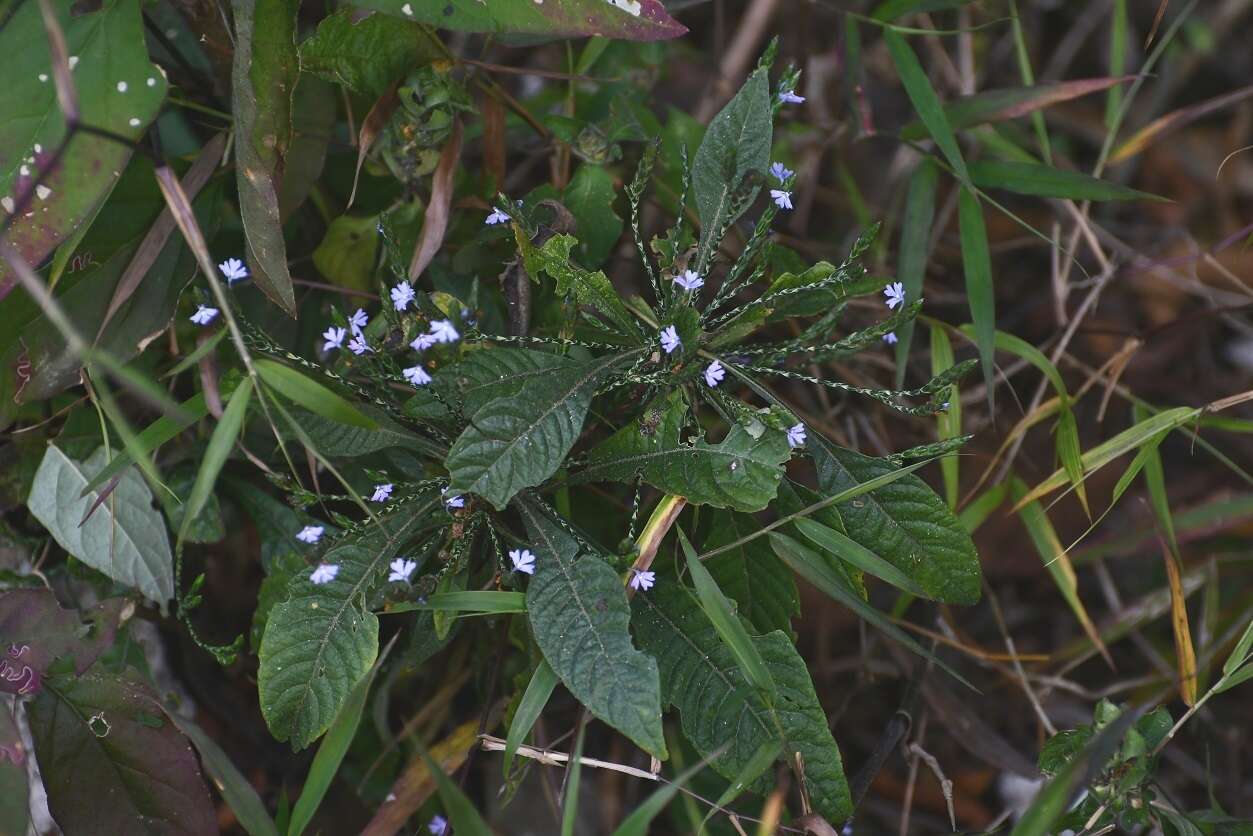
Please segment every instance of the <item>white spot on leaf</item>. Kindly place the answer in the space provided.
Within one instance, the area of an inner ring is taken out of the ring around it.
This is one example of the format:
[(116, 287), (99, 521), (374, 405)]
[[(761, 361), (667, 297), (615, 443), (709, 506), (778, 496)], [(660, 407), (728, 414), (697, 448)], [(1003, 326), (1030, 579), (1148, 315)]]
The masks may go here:
[(116, 87), (117, 91), (121, 93), (125, 93), (128, 89), (128, 85), (126, 81), (118, 81)]
[(612, 5), (634, 16), (639, 17), (642, 11), (641, 3), (636, 0), (606, 0)]
[(45, 185), (40, 184), (36, 186), (36, 194), (40, 200), (46, 200), (52, 193), (52, 189)]

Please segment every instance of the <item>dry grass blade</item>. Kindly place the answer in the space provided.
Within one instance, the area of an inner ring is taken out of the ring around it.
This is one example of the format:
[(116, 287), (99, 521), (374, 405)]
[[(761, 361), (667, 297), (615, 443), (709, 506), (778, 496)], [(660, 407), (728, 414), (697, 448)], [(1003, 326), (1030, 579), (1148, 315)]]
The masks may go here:
[[(437, 791), (437, 785), (423, 757), (414, 756), (394, 784), (388, 797), (371, 820), (361, 832), (363, 836), (390, 836), (404, 829), (408, 819)], [(478, 726), (478, 719), (462, 723), (446, 738), (430, 748), (430, 757), (447, 773), (453, 773), (462, 766), (475, 742)]]
[(483, 121), (483, 144), (484, 166), (495, 182), (493, 187), (494, 191), (501, 191), (505, 180), (507, 161), (507, 151), (505, 137), (505, 109), (499, 98), (486, 94), (481, 97), (481, 105)]
[(393, 114), (399, 102), (396, 91), (399, 82), (394, 82), (371, 108), (363, 122), (358, 137), (358, 155), (355, 168), (352, 187), (346, 208), (350, 208), (354, 203), (361, 169), (368, 152)]
[(57, 15), (50, 0), (40, 0), (40, 9), (49, 42), (52, 74), (59, 105), (68, 127), (72, 130), (79, 123), (79, 113), (76, 90), (73, 84), (64, 34), (57, 19)]
[[(111, 319), (138, 287), (166, 244), (176, 225), (176, 221), (167, 205), (145, 236), (118, 282), (95, 339), (97, 344)], [(226, 142), (226, 134), (218, 134), (205, 145), (182, 180), (181, 185), (188, 200), (193, 200), (212, 175), (222, 157)]]
[(1249, 85), (1213, 98), (1203, 102), (1176, 110), (1157, 119), (1137, 132), (1118, 147), (1109, 158), (1110, 165), (1122, 162), (1140, 153), (1152, 143), (1174, 131), (1193, 123), (1197, 120), (1234, 105), (1253, 95), (1253, 85)]
[(1144, 43), (1144, 48), (1147, 49), (1152, 43), (1155, 38), (1158, 31), (1166, 10), (1169, 4), (1169, 0), (1161, 0), (1157, 9), (1151, 26)]
[(453, 192), (453, 182), (462, 149), (463, 126), (460, 120), (454, 120), (452, 133), (441, 151), (440, 158), (432, 178), (432, 192), (425, 211), (422, 227), (408, 271), (409, 281), (416, 281), (442, 246), (450, 215)]
[(1186, 607), (1186, 596), (1182, 580), (1182, 574), (1179, 562), (1164, 540), (1160, 543), (1170, 591), (1172, 633), (1175, 643), (1180, 695), (1183, 702), (1190, 707), (1196, 705), (1197, 693), (1197, 664)]

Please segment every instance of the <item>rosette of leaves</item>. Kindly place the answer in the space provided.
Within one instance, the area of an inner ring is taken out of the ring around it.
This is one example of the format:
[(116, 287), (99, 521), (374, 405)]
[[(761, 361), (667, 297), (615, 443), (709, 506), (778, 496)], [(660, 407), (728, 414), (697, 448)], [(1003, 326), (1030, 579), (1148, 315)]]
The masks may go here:
[(415, 69), (395, 91), (396, 108), (384, 132), (380, 148), (381, 157), (388, 169), (402, 183), (411, 186), (434, 170), (438, 162), (440, 149), (452, 132), (454, 121), (459, 115), (473, 110), (473, 104), (467, 92), (445, 64), (431, 64)]
[[(856, 353), (916, 316), (921, 300), (911, 300), (869, 327), (846, 328), (850, 302), (880, 294), (889, 279), (869, 275), (858, 260), (873, 238), (870, 229), (842, 262), (781, 268), (769, 234), (778, 206), (757, 199), (767, 179), (777, 92), (772, 92), (767, 59), (711, 124), (690, 162), (681, 157), (682, 188), (674, 225), (652, 241), (641, 240), (640, 210), (659, 149), (648, 145), (625, 195), (649, 293), (627, 297), (604, 271), (584, 269), (572, 257), (578, 238), (550, 226), (542, 200), (498, 200), (518, 255), (504, 277), (507, 299), (534, 299), (519, 335), (492, 333), (472, 320), (482, 300), (419, 292), (413, 305), (375, 317), (363, 334), (375, 351), (341, 358), (329, 382), (377, 418), (404, 453), (389, 460), (387, 476), (402, 504), (363, 521), (335, 520), (347, 532), (321, 545), (320, 561), (341, 566), (333, 582), (317, 585), (301, 570), (271, 613), (260, 645), (262, 708), (274, 734), (302, 748), (320, 735), (377, 657), (379, 612), (432, 607), (437, 639), (452, 636), (462, 592), (475, 592), (477, 605), (525, 615), (529, 640), (555, 676), (587, 710), (657, 758), (667, 757), (663, 716), (670, 706), (690, 743), (722, 774), (761, 787), (772, 745), (786, 764), (804, 763), (803, 781), (816, 812), (834, 821), (852, 812), (840, 754), (802, 660), (793, 646), (789, 620), (800, 611), (793, 570), (920, 652), (866, 601), (865, 572), (935, 601), (971, 604), (980, 594), (979, 568), (972, 542), (943, 501), (896, 459), (874, 459), (834, 445), (800, 420), (774, 386), (818, 386), (915, 415), (934, 414), (970, 364), (959, 364), (913, 391), (880, 390), (809, 374), (815, 363)], [(665, 590), (641, 591), (633, 607), (627, 598), (637, 542), (658, 546), (666, 528), (639, 527), (640, 509), (659, 495), (660, 507), (707, 506), (716, 526), (691, 530), (711, 559), (697, 596), (684, 574), (657, 568)], [(416, 357), (406, 345), (444, 319), (460, 338), (422, 345), (416, 361), (431, 381), (412, 388), (401, 373)], [(411, 555), (419, 567), (408, 581), (388, 581), (388, 562)], [(759, 202), (765, 204), (742, 238), (728, 235)], [(524, 550), (535, 556), (533, 575), (508, 558)], [(960, 440), (914, 452), (927, 456), (950, 451)], [(632, 511), (619, 513), (596, 497), (611, 497)], [(282, 353), (253, 334), (252, 348)], [(686, 220), (690, 202), (700, 224)], [(795, 85), (791, 70), (777, 84)]]

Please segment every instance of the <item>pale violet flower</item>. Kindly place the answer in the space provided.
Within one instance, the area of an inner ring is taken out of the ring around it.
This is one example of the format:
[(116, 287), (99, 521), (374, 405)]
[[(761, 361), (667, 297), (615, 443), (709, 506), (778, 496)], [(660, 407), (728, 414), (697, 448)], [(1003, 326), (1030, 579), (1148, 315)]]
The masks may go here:
[(769, 174), (774, 177), (782, 183), (786, 182), (794, 175), (794, 171), (789, 169), (780, 162), (773, 162), (769, 169)]
[(319, 541), (324, 531), (323, 526), (305, 526), (295, 537), (302, 542), (313, 544)]
[(376, 502), (385, 502), (389, 499), (393, 489), (393, 484), (389, 483), (381, 484), (375, 486), (371, 497), (371, 501)]
[(196, 312), (188, 319), (198, 325), (208, 325), (219, 313), (218, 309), (202, 305), (198, 305)]
[(941, 411), (948, 411), (951, 406), (951, 402), (945, 401), (941, 407)]
[(533, 575), (535, 570), (535, 556), (527, 549), (515, 550), (509, 550), (509, 556), (515, 572), (521, 572), (529, 575)]
[(778, 94), (778, 100), (780, 103), (795, 104), (799, 104), (805, 102), (805, 97), (796, 94), (794, 90), (789, 89), (787, 90), (781, 90)]
[(890, 309), (894, 309), (904, 303), (905, 299), (905, 290), (902, 282), (894, 282), (884, 288), (885, 302)]
[(410, 347), (417, 351), (423, 351), (437, 343), (436, 337), (430, 333), (423, 333), (418, 335), (415, 339), (410, 342)]
[(423, 386), (432, 382), (432, 378), (422, 366), (419, 365), (403, 369), (403, 375), (408, 382), (415, 386)]
[(707, 385), (712, 388), (717, 386), (725, 377), (725, 369), (719, 361), (715, 360), (704, 370), (704, 378)]
[(791, 210), (793, 207), (791, 200), (791, 192), (786, 190), (778, 189), (770, 189), (770, 196), (772, 200), (779, 209)]
[(681, 346), (681, 341), (674, 325), (670, 325), (660, 332), (660, 339), (661, 345), (666, 354), (671, 354)]
[(632, 569), (632, 577), (628, 585), (633, 589), (646, 591), (652, 588), (655, 583), (655, 573), (652, 571), (643, 571)]
[(387, 582), (408, 582), (412, 574), (417, 569), (417, 564), (415, 561), (402, 558), (397, 558), (389, 564), (390, 572)]
[(391, 288), (390, 294), (395, 310), (400, 311), (404, 311), (415, 299), (416, 295), (411, 285), (407, 281), (403, 281)]
[(429, 332), (436, 342), (443, 343), (451, 343), (457, 341), (461, 335), (455, 328), (450, 320), (432, 320), (430, 327)]
[(895, 332), (889, 332), (884, 334), (882, 339), (886, 343), (890, 345), (894, 345), (898, 342), (898, 338)]
[(463, 508), (465, 505), (465, 500), (463, 496), (459, 495), (453, 495), (445, 499), (445, 507), (450, 510)]
[(360, 335), (363, 328), (369, 323), (369, 317), (363, 309), (359, 308), (348, 318), (348, 325), (353, 334)]
[(496, 225), (509, 222), (511, 220), (511, 216), (498, 208), (493, 208), (493, 211), (489, 214), (485, 220), (485, 225)]
[(311, 574), (310, 581), (318, 586), (334, 580), (338, 573), (340, 567), (336, 564), (327, 564), (323, 563), (318, 565)]
[(804, 444), (806, 440), (806, 431), (803, 423), (799, 423), (787, 429), (787, 440), (790, 448), (795, 448)]
[(249, 275), (247, 268), (241, 260), (236, 258), (228, 258), (227, 260), (219, 264), (218, 268), (227, 280), (230, 285), (248, 277)]
[(331, 326), (321, 335), (325, 340), (323, 351), (329, 351), (332, 349), (338, 349), (343, 347), (343, 342), (347, 335), (347, 329), (342, 327), (337, 327)]
[(356, 355), (360, 355), (374, 350), (366, 342), (363, 334), (359, 333), (348, 343), (348, 348)]
[(681, 274), (674, 277), (674, 283), (687, 291), (694, 291), (700, 288), (704, 285), (704, 279), (700, 277), (696, 271), (688, 269)]
[(443, 816), (436, 814), (428, 824), (428, 831), (434, 836), (446, 836), (448, 824), (446, 820)]

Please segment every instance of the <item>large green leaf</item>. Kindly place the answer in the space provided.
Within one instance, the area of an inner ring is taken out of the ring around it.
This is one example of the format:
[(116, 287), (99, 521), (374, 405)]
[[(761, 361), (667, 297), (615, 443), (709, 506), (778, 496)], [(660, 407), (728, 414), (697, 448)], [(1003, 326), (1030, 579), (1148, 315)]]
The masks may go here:
[(662, 732), (660, 693), (657, 662), (634, 648), (628, 628), (631, 616), (621, 577), (600, 557), (589, 554), (579, 557), (579, 544), (537, 500), (526, 498), (518, 503), (530, 540), (529, 546), (536, 556), (535, 572), (527, 588), (527, 609), (532, 630), (544, 657), (569, 691), (594, 715), (612, 726), (655, 757), (666, 758), (666, 748)]
[(693, 505), (705, 504), (744, 511), (760, 511), (774, 498), (783, 472), (782, 464), (791, 456), (785, 433), (759, 423), (747, 428), (738, 424), (733, 425), (724, 440), (717, 444), (710, 444), (702, 439), (686, 445), (681, 439), (686, 409), (681, 393), (677, 391), (647, 408), (644, 414), (589, 452), (585, 467), (575, 475), (574, 481), (630, 481), (637, 473), (646, 482), (665, 492), (683, 496)]
[[(791, 632), (790, 618), (800, 613), (797, 591), (792, 571), (779, 560), (763, 536), (720, 553), (707, 560), (706, 565), (724, 593), (737, 602), (740, 615), (748, 620), (759, 634), (781, 629), (786, 634)], [(734, 543), (749, 534), (761, 528), (750, 515), (717, 510), (712, 516), (708, 535), (703, 544), (704, 552)]]
[(515, 397), (560, 370), (567, 371), (577, 368), (578, 362), (570, 357), (538, 351), (505, 347), (473, 352), (463, 361), (455, 366), (451, 375), (445, 374), (436, 378), (435, 386), (441, 386), (444, 381), (452, 381), (455, 387), (447, 396), (448, 400), (459, 403), (466, 415), (472, 415), (493, 399)]
[[(78, 132), (55, 169), (36, 187), (35, 180), (51, 162), (66, 133), (66, 123), (58, 104), (45, 28), (38, 3), (19, 3), (0, 29), (0, 54), (5, 55), (5, 82), (0, 88), (0, 114), (4, 114), (4, 128), (0, 132), (0, 194), (5, 210), (0, 216), (7, 219), (19, 203), (25, 202), (25, 208), (6, 232), (6, 238), (28, 264), (38, 265), (81, 224), (91, 220), (131, 156), (131, 146), (110, 138)], [(69, 3), (51, 3), (64, 34), (78, 100), (80, 121), (131, 141), (137, 141), (160, 110), (167, 88), (164, 75), (147, 58), (139, 0), (105, 0), (97, 11), (73, 16)], [(0, 300), (17, 282), (6, 262), (0, 262)]]
[(680, 37), (688, 30), (669, 16), (660, 0), (549, 0), (541, 4), (530, 0), (494, 0), (491, 4), (475, 0), (357, 0), (356, 5), (446, 29), (461, 31), (540, 35), (548, 38), (602, 36), (624, 40), (651, 41)]
[(340, 83), (354, 91), (377, 99), (386, 91), (390, 84), (416, 66), (429, 63), (441, 56), (434, 39), (428, 36), (426, 28), (417, 23), (400, 21), (384, 14), (372, 14), (360, 19), (360, 11), (345, 7), (323, 19), (313, 34), (299, 45), (300, 71), (314, 74), (327, 80)]
[(541, 484), (556, 471), (579, 436), (596, 387), (611, 367), (621, 360), (620, 356), (611, 355), (587, 362), (556, 369), (512, 396), (495, 397), (473, 412), (466, 428), (452, 445), (445, 463), (451, 475), (451, 490), (458, 493), (476, 493), (501, 510), (519, 490)]
[(577, 170), (564, 191), (562, 202), (576, 219), (579, 243), (575, 251), (578, 263), (589, 269), (594, 269), (604, 262), (623, 231), (623, 222), (613, 208), (617, 193), (614, 186), (614, 176), (603, 166), (585, 163)]
[[(672, 578), (664, 576), (653, 590), (636, 596), (633, 603), (633, 625), (642, 647), (656, 658), (660, 670), (664, 703), (678, 707), (684, 734), (703, 757), (728, 744), (728, 751), (711, 761), (714, 769), (733, 780), (769, 739), (779, 740), (786, 755), (798, 752), (803, 756), (805, 783), (815, 810), (832, 822), (844, 819), (851, 811), (851, 801), (838, 750), (802, 659), (784, 632), (776, 631), (751, 639), (776, 685), (773, 712), (750, 687), (730, 651), (692, 597)], [(754, 787), (760, 792), (769, 785), (758, 782)]]
[(423, 448), (423, 440), (393, 420), (380, 408), (359, 402), (353, 404), (354, 409), (377, 426), (372, 430), (363, 427), (326, 418), (299, 408), (292, 410), (293, 418), (322, 455), (333, 457), (357, 457), (392, 447)]
[(311, 583), (308, 571), (301, 571), (292, 582), (288, 599), (273, 607), (266, 624), (259, 651), (258, 689), (262, 712), (272, 733), (280, 740), (289, 740), (295, 750), (302, 749), (327, 730), (354, 686), (370, 671), (378, 652), (378, 619), (366, 606), (366, 597), (386, 581), (388, 563), (420, 529), (432, 523), (431, 504), (417, 508), (403, 507), (364, 528), (359, 534), (348, 535), (324, 554), (320, 562), (338, 566), (336, 578), (324, 584)]
[(288, 266), (279, 207), (279, 192), (285, 160), (292, 138), (292, 99), (300, 68), (295, 41), (298, 0), (232, 0), (235, 25), (235, 44), (232, 80), (235, 125), (239, 205), (253, 278), (266, 296), (295, 316), (295, 294)]
[(84, 462), (74, 461), (55, 445), (49, 444), (32, 485), (28, 506), (32, 514), (46, 527), (62, 548), (86, 564), (123, 584), (136, 588), (149, 599), (162, 605), (174, 595), (172, 554), (163, 516), (153, 505), (152, 493), (138, 473), (132, 470), (122, 472), (114, 489), (83, 524), (87, 511), (100, 499), (97, 491), (82, 493), (94, 475), (106, 466), (106, 452), (102, 447)]
[[(709, 252), (718, 243), (712, 239), (719, 229), (733, 223), (746, 208), (761, 187), (756, 178), (763, 178), (768, 167), (773, 129), (773, 110), (769, 89), (768, 68), (760, 67), (752, 73), (737, 94), (711, 121), (693, 159), (692, 170), (692, 188), (702, 228), (701, 252)], [(754, 182), (746, 183), (746, 178), (754, 178)]]
[[(970, 537), (938, 495), (919, 478), (910, 474), (848, 502), (837, 504), (848, 537), (895, 566), (912, 579), (933, 598), (946, 602), (968, 604), (978, 600), (981, 587), (980, 570), (977, 555)], [(818, 438), (806, 446), (815, 462), (821, 493), (831, 495), (897, 469), (890, 461), (872, 458), (832, 445)]]
[(65, 675), (52, 678), (28, 708), (31, 731), (51, 813), (66, 835), (122, 833), (218, 834), (217, 819), (190, 743), (164, 715), (159, 699), (133, 670), (113, 675), (97, 667), (82, 676)]

